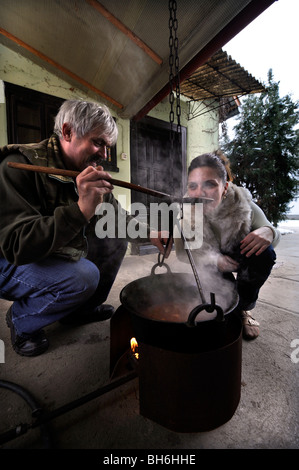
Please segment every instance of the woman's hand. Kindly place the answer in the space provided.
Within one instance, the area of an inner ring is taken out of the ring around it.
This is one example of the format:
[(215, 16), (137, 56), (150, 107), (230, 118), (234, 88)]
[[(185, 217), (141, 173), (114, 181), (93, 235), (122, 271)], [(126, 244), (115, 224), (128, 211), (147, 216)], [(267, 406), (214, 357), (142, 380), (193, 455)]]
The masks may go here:
[(234, 260), (230, 257), (227, 255), (223, 255), (221, 253), (218, 257), (217, 262), (217, 267), (220, 272), (233, 272), (237, 271), (239, 264), (238, 262)]
[[(78, 206), (88, 222), (94, 216), (97, 205), (102, 203), (104, 194), (111, 192), (114, 188), (112, 184), (109, 182), (110, 174), (102, 170), (104, 168), (99, 166), (96, 169), (92, 166), (89, 166), (79, 174), (76, 179), (77, 186), (79, 197)], [(106, 180), (101, 178), (108, 178)]]
[(257, 256), (261, 254), (272, 242), (274, 238), (274, 234), (270, 227), (261, 227), (249, 233), (241, 242), (240, 246), (241, 254), (245, 254), (246, 257), (249, 257), (254, 254)]

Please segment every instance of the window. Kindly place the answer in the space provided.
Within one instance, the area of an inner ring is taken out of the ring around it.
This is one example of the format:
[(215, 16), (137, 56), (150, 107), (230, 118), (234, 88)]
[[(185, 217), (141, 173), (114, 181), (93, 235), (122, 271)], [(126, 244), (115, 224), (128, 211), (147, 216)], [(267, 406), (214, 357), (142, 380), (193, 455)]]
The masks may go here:
[[(6, 109), (7, 115), (8, 143), (36, 143), (41, 141), (50, 137), (53, 131), (55, 117), (61, 104), (66, 100), (5, 82)], [(107, 149), (107, 162), (104, 169), (108, 171), (118, 172), (116, 153), (116, 146)]]
[(107, 147), (107, 160), (103, 166), (104, 166), (105, 171), (119, 172), (119, 168), (117, 166), (116, 146), (117, 145), (112, 146), (114, 147)]
[(54, 119), (60, 106), (64, 100), (56, 97), (15, 85), (9, 83), (5, 83), (6, 107), (7, 115), (8, 143), (32, 143), (40, 141), (50, 137), (53, 131)]

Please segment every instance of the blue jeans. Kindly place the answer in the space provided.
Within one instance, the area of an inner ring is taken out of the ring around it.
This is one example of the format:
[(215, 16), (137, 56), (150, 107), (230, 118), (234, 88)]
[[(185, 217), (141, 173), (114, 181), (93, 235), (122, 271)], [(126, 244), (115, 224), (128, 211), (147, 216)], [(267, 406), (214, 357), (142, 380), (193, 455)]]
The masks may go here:
[(58, 257), (50, 257), (39, 262), (18, 266), (8, 263), (4, 258), (0, 257), (0, 298), (13, 301), (12, 312), (12, 318), (17, 335), (24, 333), (30, 334), (68, 315), (77, 311), (84, 305), (84, 312), (91, 310), (105, 301), (113, 284), (127, 247), (127, 242), (123, 240), (112, 239), (96, 240), (93, 248), (97, 248), (93, 253), (90, 249), (88, 259), (81, 259), (75, 263)]

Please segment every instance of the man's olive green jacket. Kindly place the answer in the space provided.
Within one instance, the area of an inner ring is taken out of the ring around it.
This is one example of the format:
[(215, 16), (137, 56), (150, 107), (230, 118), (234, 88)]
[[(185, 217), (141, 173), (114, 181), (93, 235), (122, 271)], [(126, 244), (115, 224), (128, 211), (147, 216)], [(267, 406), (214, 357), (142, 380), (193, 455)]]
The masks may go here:
[[(94, 216), (88, 224), (77, 203), (78, 195), (74, 178), (46, 174), (11, 168), (6, 165), (8, 161), (24, 163), (57, 168), (64, 168), (58, 137), (54, 134), (52, 137), (37, 144), (15, 145), (9, 145), (0, 149), (0, 255), (13, 265), (22, 265), (38, 261), (50, 256), (59, 256), (75, 261), (87, 255), (89, 237), (96, 237), (95, 228), (98, 216)], [(116, 211), (123, 210), (111, 193), (104, 196), (104, 201), (112, 204)], [(132, 218), (127, 213), (126, 218)]]

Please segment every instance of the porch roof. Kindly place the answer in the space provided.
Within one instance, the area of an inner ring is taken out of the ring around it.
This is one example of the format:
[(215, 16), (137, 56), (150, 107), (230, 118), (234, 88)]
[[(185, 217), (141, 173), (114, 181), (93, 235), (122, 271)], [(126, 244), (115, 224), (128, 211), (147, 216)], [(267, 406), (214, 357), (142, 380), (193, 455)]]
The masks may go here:
[(190, 99), (196, 101), (210, 99), (240, 96), (255, 93), (265, 92), (266, 88), (239, 64), (234, 61), (225, 51), (220, 50), (210, 58), (205, 64), (201, 66), (188, 78), (181, 84), (181, 93)]
[[(50, 0), (1, 0), (0, 31), (0, 39), (2, 43), (68, 82), (72, 86), (78, 87), (87, 92), (91, 99), (99, 99), (112, 108), (120, 117), (139, 119), (145, 115), (169, 94), (169, 9), (167, 0), (134, 0), (127, 2), (120, 0)], [(178, 0), (176, 14), (178, 22), (179, 54), (180, 77), (182, 83), (209, 60), (222, 47), (276, 0)], [(242, 82), (245, 90), (247, 85)]]

